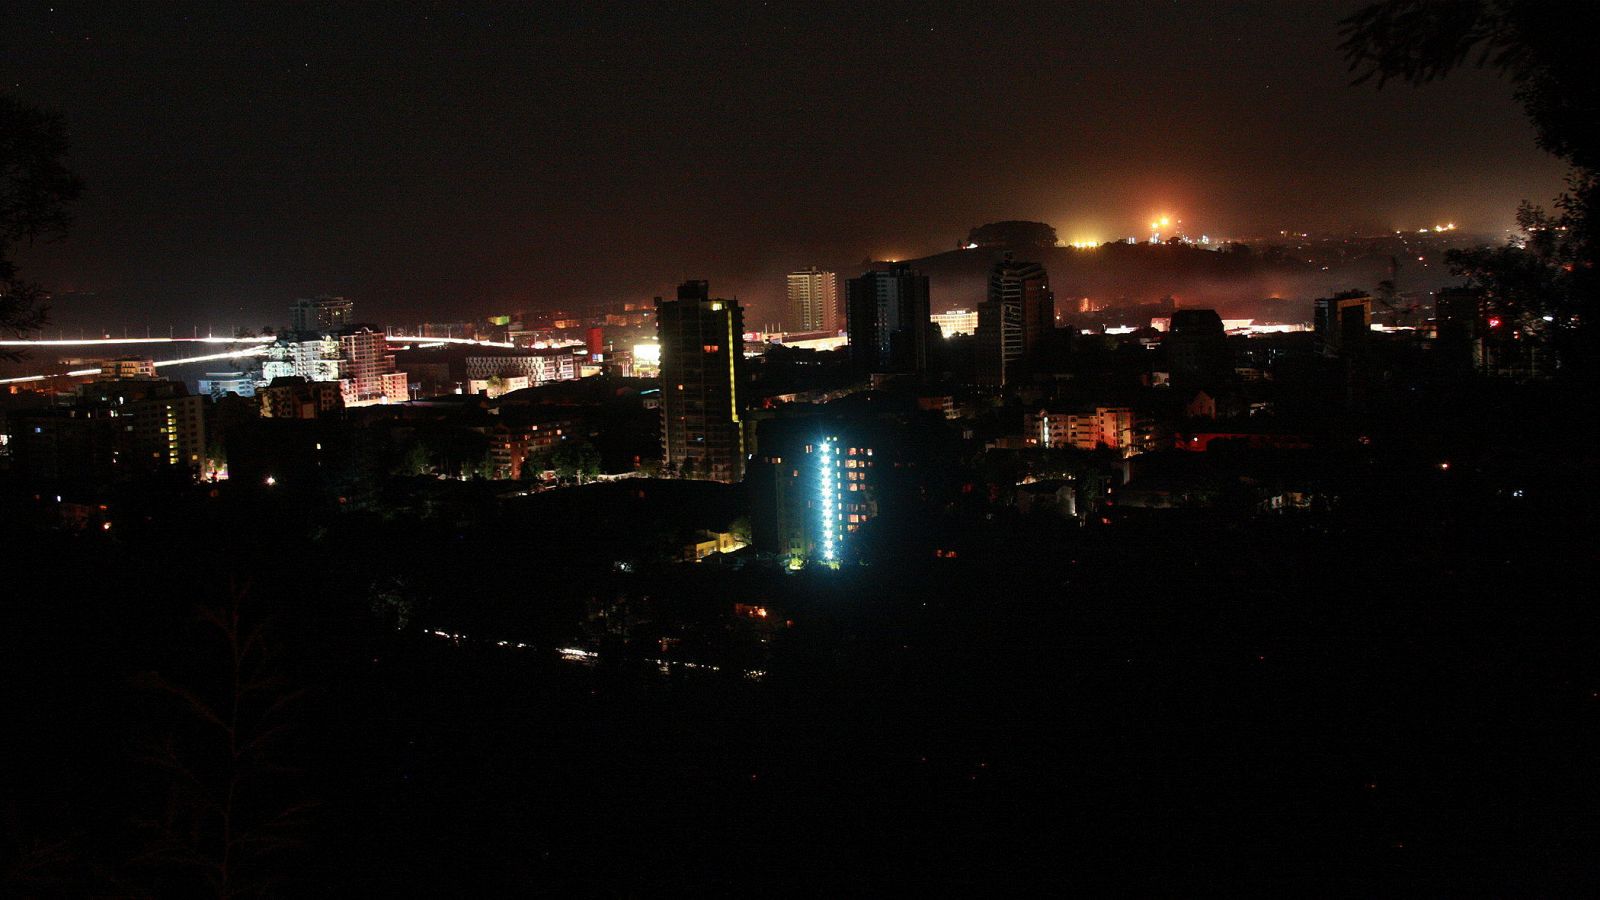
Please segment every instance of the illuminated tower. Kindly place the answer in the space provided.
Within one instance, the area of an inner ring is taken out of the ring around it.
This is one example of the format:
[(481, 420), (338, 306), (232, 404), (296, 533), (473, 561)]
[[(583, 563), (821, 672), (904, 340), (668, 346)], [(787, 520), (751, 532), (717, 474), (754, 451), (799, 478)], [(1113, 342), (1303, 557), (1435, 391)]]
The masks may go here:
[(853, 446), (836, 435), (830, 435), (805, 448), (814, 470), (814, 496), (810, 503), (807, 548), (811, 560), (835, 567), (848, 556), (850, 537), (875, 514), (875, 508), (870, 493), (873, 449), (866, 447)]
[(835, 332), (839, 331), (837, 278), (834, 272), (820, 271), (813, 267), (807, 270), (789, 273), (787, 277), (787, 294), (789, 318), (786, 324), (787, 330), (799, 332)]
[(743, 314), (736, 301), (710, 298), (707, 281), (690, 281), (680, 285), (676, 301), (655, 300), (660, 353), (664, 464), (682, 474), (736, 483), (743, 478), (745, 457), (743, 429)]
[(867, 272), (847, 282), (849, 356), (857, 365), (871, 372), (922, 372), (926, 370), (928, 334), (931, 328), (928, 277), (902, 264)]
[(983, 383), (1002, 387), (1011, 381), (1019, 364), (1037, 354), (1054, 330), (1054, 303), (1045, 268), (1038, 263), (1014, 261), (1009, 254), (991, 269), (987, 301), (980, 305), (977, 333), (978, 375)]

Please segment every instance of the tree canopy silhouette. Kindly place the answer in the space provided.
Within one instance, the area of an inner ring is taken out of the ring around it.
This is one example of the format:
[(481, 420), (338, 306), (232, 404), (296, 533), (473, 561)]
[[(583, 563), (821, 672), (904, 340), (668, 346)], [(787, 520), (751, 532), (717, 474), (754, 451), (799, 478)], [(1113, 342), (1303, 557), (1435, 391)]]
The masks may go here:
[(1526, 246), (1502, 251), (1453, 252), (1450, 260), (1455, 271), (1485, 290), (1491, 302), (1504, 305), (1536, 338), (1543, 329), (1559, 342), (1564, 331), (1577, 340), (1569, 363), (1592, 357), (1594, 307), (1600, 291), (1595, 267), (1600, 203), (1600, 82), (1592, 71), (1593, 15), (1584, 5), (1537, 0), (1386, 0), (1363, 7), (1342, 21), (1342, 51), (1358, 84), (1375, 80), (1380, 88), (1392, 79), (1416, 85), (1442, 78), (1464, 66), (1489, 69), (1508, 79), (1534, 128), (1538, 146), (1572, 165), (1568, 192), (1557, 198), (1555, 216), (1525, 203), (1517, 218), (1527, 236)]
[(16, 337), (39, 328), (45, 320), (44, 291), (37, 285), (20, 279), (11, 251), (16, 244), (63, 237), (71, 224), (70, 205), (81, 192), (82, 182), (67, 166), (68, 140), (64, 122), (58, 115), (26, 105), (12, 98), (0, 94), (0, 332)]

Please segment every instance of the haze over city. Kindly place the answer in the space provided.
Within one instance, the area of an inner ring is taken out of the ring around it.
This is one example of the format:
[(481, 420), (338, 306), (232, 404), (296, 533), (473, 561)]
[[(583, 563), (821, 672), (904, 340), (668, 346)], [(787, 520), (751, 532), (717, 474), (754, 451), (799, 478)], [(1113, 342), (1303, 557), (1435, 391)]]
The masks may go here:
[(705, 277), (749, 305), (752, 323), (779, 319), (783, 272), (813, 264), (845, 272), (865, 259), (907, 259), (953, 248), (973, 225), (1010, 218), (1049, 222), (1065, 242), (1147, 237), (1152, 216), (1181, 217), (1187, 229), (1220, 237), (1410, 229), (1452, 220), (1474, 234), (1504, 235), (1519, 200), (1546, 202), (1561, 189), (1562, 164), (1534, 148), (1523, 112), (1492, 74), (1469, 70), (1427, 87), (1351, 88), (1334, 24), (1359, 3), (849, 4), (576, 5), (332, 5), (107, 4), (27, 1), (10, 8), (0, 40), (0, 85), (69, 116), (74, 167), (87, 183), (72, 240), (29, 250), (28, 270), (57, 293), (54, 324), (68, 330), (258, 326), (278, 321), (289, 299), (326, 293), (355, 296), (375, 320), (413, 321), (652, 298), (686, 277)]

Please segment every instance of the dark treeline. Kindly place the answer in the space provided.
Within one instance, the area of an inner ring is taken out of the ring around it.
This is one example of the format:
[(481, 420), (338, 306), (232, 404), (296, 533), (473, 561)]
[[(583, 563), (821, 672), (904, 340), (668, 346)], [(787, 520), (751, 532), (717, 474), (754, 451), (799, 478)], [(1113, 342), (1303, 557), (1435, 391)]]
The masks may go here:
[[(1592, 469), (1552, 463), (1593, 457), (1559, 390), (1507, 385), (1466, 398), (1417, 398), (1376, 414), (1410, 426), (1343, 476), (1337, 508), (1280, 518), (1217, 510), (1124, 511), (1091, 529), (978, 503), (898, 519), (872, 566), (800, 573), (674, 564), (643, 549), (675, 542), (673, 492), (719, 486), (673, 484), (659, 502), (626, 495), (664, 482), (592, 485), (506, 502), (466, 482), (452, 501), (388, 517), (251, 488), (128, 486), (111, 530), (38, 530), (30, 494), (7, 495), (5, 641), (7, 893), (135, 895), (710, 890), (781, 884), (799, 890), (975, 889), (1056, 884), (1158, 890), (1209, 884), (1521, 890), (1593, 879), (1592, 721), (1600, 681), (1593, 602)], [(962, 542), (958, 558), (903, 564), (952, 534)], [(595, 665), (564, 662), (555, 650), (569, 643), (600, 648)], [(743, 631), (734, 604), (768, 611), (765, 631)], [(1519, 454), (1482, 424), (1516, 420)], [(660, 670), (657, 654), (719, 667)], [(1458, 449), (1448, 471), (1436, 465), (1442, 446)]]

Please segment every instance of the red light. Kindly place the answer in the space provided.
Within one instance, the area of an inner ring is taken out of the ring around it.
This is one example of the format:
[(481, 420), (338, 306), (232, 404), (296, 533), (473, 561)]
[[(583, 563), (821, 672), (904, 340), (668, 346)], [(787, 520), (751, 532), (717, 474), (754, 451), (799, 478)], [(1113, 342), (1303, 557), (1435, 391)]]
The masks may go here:
[(1492, 329), (1499, 329), (1502, 325), (1502, 321), (1501, 317), (1495, 316), (1490, 316), (1487, 321), (1488, 327)]

